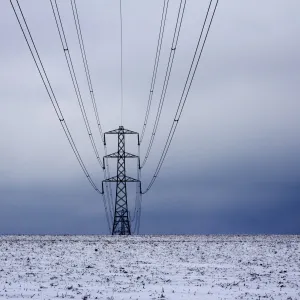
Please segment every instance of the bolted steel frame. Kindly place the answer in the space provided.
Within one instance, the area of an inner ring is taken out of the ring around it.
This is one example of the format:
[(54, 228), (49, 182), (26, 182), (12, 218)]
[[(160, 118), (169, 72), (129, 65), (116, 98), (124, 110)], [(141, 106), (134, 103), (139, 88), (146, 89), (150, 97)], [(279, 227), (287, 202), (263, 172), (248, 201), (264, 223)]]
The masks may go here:
[(118, 127), (120, 128), (104, 133), (104, 143), (106, 146), (106, 134), (117, 134), (118, 138), (118, 151), (114, 153), (107, 155), (103, 158), (103, 168), (105, 168), (104, 158), (117, 158), (117, 175), (102, 181), (102, 187), (104, 182), (116, 182), (116, 195), (114, 209), (114, 214), (112, 230), (112, 235), (131, 235), (132, 232), (128, 209), (127, 194), (127, 182), (141, 182), (137, 179), (135, 179), (126, 175), (126, 158), (136, 158), (139, 160), (138, 156), (125, 152), (125, 134), (137, 134), (138, 138), (138, 146), (139, 144), (139, 134), (130, 130), (124, 129), (123, 125)]

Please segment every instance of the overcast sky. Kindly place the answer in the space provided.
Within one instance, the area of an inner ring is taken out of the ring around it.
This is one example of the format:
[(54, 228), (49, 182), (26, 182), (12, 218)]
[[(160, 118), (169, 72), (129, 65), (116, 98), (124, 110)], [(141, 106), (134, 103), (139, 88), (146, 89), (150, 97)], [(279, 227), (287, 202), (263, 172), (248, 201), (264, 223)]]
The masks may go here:
[[(300, 4), (298, 0), (258, 1), (219, 0), (219, 4), (190, 93), (169, 152), (157, 180), (150, 191), (143, 197), (140, 233), (192, 234), (231, 233), (300, 233), (300, 100)], [(9, 1), (0, 1), (0, 158), (0, 233), (7, 234), (25, 233), (36, 234), (108, 234), (102, 197), (93, 190), (86, 179), (66, 139), (38, 73), (14, 14)], [(119, 1), (91, 1), (76, 0), (96, 99), (103, 131), (115, 129), (120, 125), (120, 40)], [(141, 132), (150, 86), (160, 22), (163, 0), (147, 1), (123, 0), (124, 124), (126, 128)], [(20, 3), (55, 93), (80, 153), (96, 183), (101, 184), (103, 174), (93, 153), (71, 82), (49, 1), (27, 0)], [(150, 157), (142, 171), (143, 187), (147, 186), (156, 167), (174, 115), (193, 55), (209, 1), (187, 0), (187, 5), (161, 120)], [(83, 99), (100, 154), (105, 154), (98, 133), (80, 53), (70, 2), (61, 0), (58, 4)], [(170, 0), (167, 22), (149, 122), (141, 150), (143, 158), (151, 135), (171, 44), (179, 0)], [(128, 137), (127, 151), (137, 153), (136, 140)], [(108, 139), (108, 152), (116, 151), (117, 141), (113, 136)], [(129, 176), (135, 176), (135, 162), (128, 162)], [(131, 186), (129, 198), (131, 208), (134, 194)], [(112, 176), (116, 171), (116, 164), (111, 164)]]

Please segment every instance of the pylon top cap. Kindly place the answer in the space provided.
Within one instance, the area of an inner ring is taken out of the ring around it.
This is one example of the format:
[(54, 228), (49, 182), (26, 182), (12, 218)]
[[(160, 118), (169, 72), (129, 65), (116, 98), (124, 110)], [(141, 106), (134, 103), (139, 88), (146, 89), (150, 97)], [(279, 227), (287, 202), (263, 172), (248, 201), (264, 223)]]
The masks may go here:
[(109, 131), (104, 133), (104, 135), (109, 134), (138, 134), (138, 133), (124, 128), (123, 126), (119, 126), (119, 128), (114, 130)]

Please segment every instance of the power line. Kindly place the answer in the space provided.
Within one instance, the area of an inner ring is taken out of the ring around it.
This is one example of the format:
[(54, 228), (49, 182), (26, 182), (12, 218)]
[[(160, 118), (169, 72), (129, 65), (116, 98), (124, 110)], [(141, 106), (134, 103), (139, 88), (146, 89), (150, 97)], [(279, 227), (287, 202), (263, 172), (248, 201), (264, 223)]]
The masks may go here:
[[(107, 210), (108, 209), (105, 209), (106, 217), (108, 225), (109, 232), (111, 232), (112, 228), (111, 229), (111, 225), (113, 221), (112, 222), (113, 218), (112, 220), (113, 217), (111, 209), (110, 210), (110, 215)], [(106, 208), (106, 203), (107, 201), (105, 195), (105, 193), (103, 193), (102, 195), (103, 197), (103, 201)], [(109, 199), (108, 202), (109, 204)]]
[(121, 95), (121, 127), (123, 124), (123, 33), (122, 16), (122, 4), (121, 0), (119, 2), (120, 21), (120, 57), (121, 67), (120, 71)]
[[(103, 166), (92, 134), (88, 118), (85, 109), (74, 68), (67, 41), (62, 21), (57, 3), (57, 1), (55, 0), (55, 8), (52, 1), (50, 0), (51, 5), (57, 28), (66, 60), (73, 85), (80, 108), (91, 143), (98, 162), (103, 169)], [(76, 29), (85, 70), (87, 80), (95, 114), (99, 132), (103, 143), (103, 137), (102, 130), (98, 113), (95, 101), (93, 89), (84, 47), (82, 34), (77, 12), (77, 23), (75, 16), (75, 11), (72, 4), (73, 17), (75, 21)], [(109, 215), (112, 219), (112, 208), (111, 204), (112, 200), (108, 191), (108, 183), (105, 183), (106, 190), (108, 194), (108, 209), (110, 210), (110, 214), (108, 213), (106, 203), (106, 198), (103, 191), (103, 200), (105, 205), (105, 209), (107, 221), (109, 224)], [(107, 177), (106, 170), (104, 170), (104, 174), (105, 180)]]
[(132, 232), (136, 234), (140, 233), (139, 232), (139, 227), (141, 212), (141, 203), (142, 199), (141, 188), (141, 178), (140, 159), (140, 144), (138, 144), (138, 151), (137, 158), (138, 156), (137, 163), (137, 178), (138, 182), (136, 184), (136, 191), (135, 204), (134, 215), (132, 219), (131, 218), (131, 222), (135, 222)]
[[(206, 41), (209, 32), (215, 13), (219, 0), (217, 0), (212, 14), (202, 46), (199, 53), (198, 50), (203, 33), (204, 29), (208, 16), (211, 6), (212, 0), (210, 2), (198, 41), (192, 61), (188, 74), (181, 97), (179, 103), (172, 125), (170, 129), (168, 137), (158, 164), (153, 176), (146, 190), (142, 194), (147, 193), (154, 183), (158, 175), (166, 156), (170, 146), (173, 138), (185, 104), (196, 72)], [(198, 57), (197, 54), (198, 53)]]
[[(26, 34), (19, 17), (12, 1), (10, 0), (11, 5), (13, 9), (26, 42), (35, 63), (48, 95), (56, 113), (62, 127), (70, 145), (74, 154), (75, 154), (76, 158), (82, 169), (86, 177), (94, 189), (100, 194), (104, 194), (103, 189), (101, 192), (92, 179), (82, 159), (74, 141), (63, 115), (55, 95), (44, 67), (37, 49), (30, 31), (26, 21), (25, 17), (19, 4), (18, 0), (16, 1), (24, 23), (27, 31), (27, 35)], [(107, 222), (108, 222), (108, 227), (110, 228), (109, 218), (107, 210), (107, 205), (104, 197), (104, 204)], [(32, 45), (31, 45), (27, 36), (28, 34)]]
[(98, 129), (103, 143), (104, 143), (103, 136), (102, 126), (101, 126), (97, 105), (95, 99), (94, 91), (91, 78), (87, 57), (85, 49), (83, 37), (78, 13), (76, 2), (76, 0), (71, 0), (71, 4), (73, 16), (75, 24), (77, 35), (81, 53), (82, 58), (84, 65), (85, 72), (89, 89), (90, 95), (93, 105), (94, 112), (97, 122)]
[(87, 132), (91, 143), (96, 157), (99, 164), (103, 168), (102, 162), (95, 143), (89, 122), (86, 112), (84, 104), (82, 98), (80, 90), (75, 71), (71, 55), (69, 49), (64, 29), (56, 0), (54, 0), (55, 6), (53, 4), (53, 0), (50, 0), (50, 2), (55, 20), (60, 39), (62, 47), (65, 57), (73, 85), (78, 102)]
[(181, 28), (182, 23), (185, 10), (186, 2), (186, 0), (181, 0), (178, 12), (173, 38), (171, 47), (166, 71), (164, 81), (157, 113), (152, 133), (148, 147), (143, 161), (141, 167), (143, 168), (149, 156), (155, 137), (159, 123), (161, 114), (163, 107), (166, 94), (171, 73), (177, 46)]
[[(10, 0), (11, 5), (13, 9), (23, 34), (39, 73), (58, 118), (70, 145), (85, 175), (94, 189), (100, 194), (103, 194), (103, 198), (106, 216), (109, 228), (111, 231), (112, 215), (112, 193), (110, 186), (110, 193), (106, 183), (106, 191), (111, 198), (108, 203), (110, 214), (108, 213), (107, 202), (102, 185), (102, 191), (99, 190), (94, 182), (91, 178), (72, 137), (61, 110), (34, 42), (18, 0), (16, 0), (19, 10), (18, 14), (14, 3)], [(141, 205), (142, 195), (149, 191), (156, 179), (160, 171), (169, 149), (179, 122), (197, 69), (218, 4), (218, 0), (216, 0), (215, 6), (211, 15), (209, 24), (201, 47), (199, 48), (202, 38), (207, 20), (210, 14), (212, 1), (211, 0), (206, 15), (198, 41), (192, 61), (172, 124), (170, 129), (169, 134), (159, 161), (153, 176), (147, 188), (144, 192), (138, 190), (139, 185), (137, 183), (137, 189), (133, 219), (135, 223), (133, 232), (139, 232), (141, 212)], [(62, 46), (75, 91), (88, 134), (98, 161), (102, 167), (106, 166), (109, 172), (107, 157), (101, 162), (93, 137), (85, 110), (71, 57), (58, 7), (56, 0), (50, 0), (51, 5)], [(150, 153), (159, 122), (167, 90), (183, 18), (186, 4), (186, 0), (181, 0), (176, 23), (171, 49), (158, 109), (151, 138), (142, 167), (138, 161), (138, 170), (137, 179), (133, 182), (140, 182), (141, 176), (141, 169), (145, 164)], [(89, 89), (97, 122), (100, 135), (107, 155), (107, 149), (103, 139), (103, 135), (93, 89), (85, 51), (83, 41), (76, 4), (75, 0), (71, 1), (72, 9), (78, 38)], [(122, 46), (123, 41), (122, 32), (122, 7), (120, 2), (121, 40), (121, 124), (123, 121), (123, 69)], [(154, 86), (156, 78), (157, 69), (162, 41), (161, 38), (160, 48), (157, 48), (156, 57), (158, 56), (157, 62), (153, 70), (150, 94), (152, 99)], [(146, 113), (146, 127), (150, 109), (149, 98)], [(113, 181), (111, 177), (107, 180), (106, 168), (104, 168), (104, 182), (109, 181)], [(167, 6), (169, 0), (165, 0), (163, 12)], [(160, 33), (164, 31), (164, 24), (161, 23)], [(126, 156), (118, 154), (120, 159)], [(20, 19), (20, 13), (23, 19), (22, 23)], [(125, 162), (124, 164), (124, 175), (125, 173)], [(56, 1), (54, 6), (52, 1)], [(124, 145), (124, 153), (126, 154)]]
[[(106, 193), (108, 194), (108, 199), (109, 207), (111, 218), (111, 224), (113, 221), (113, 201), (112, 190), (111, 183), (109, 182), (105, 182)], [(104, 174), (104, 178), (107, 179), (111, 177), (110, 174), (110, 170), (108, 162), (108, 158), (104, 159), (104, 164), (106, 165), (104, 169), (103, 168)], [(105, 144), (105, 157), (107, 154), (107, 148)], [(103, 194), (104, 196), (104, 193)]]
[[(103, 192), (99, 190), (94, 182), (91, 177), (82, 159), (74, 141), (70, 131), (65, 120), (62, 112), (53, 90), (46, 72), (37, 49), (32, 36), (24, 15), (19, 3), (18, 0), (16, 2), (18, 6), (22, 18), (25, 25), (26, 29), (24, 29), (15, 7), (11, 0), (10, 2), (18, 22), (26, 42), (44, 85), (53, 107), (61, 125), (69, 143), (75, 155), (77, 160), (85, 175), (88, 180), (94, 189), (100, 194)], [(25, 30), (28, 32), (26, 36)]]
[(141, 144), (142, 142), (147, 125), (150, 110), (154, 91), (157, 73), (161, 50), (164, 33), (165, 26), (168, 8), (169, 0), (164, 0), (163, 9), (161, 18), (159, 34), (156, 51), (154, 66), (152, 76), (149, 94), (145, 117), (141, 135)]
[[(141, 179), (142, 181), (141, 175), (140, 162), (138, 162), (138, 173), (137, 177), (140, 182), (140, 185), (138, 186), (137, 187), (136, 193), (137, 193), (138, 208), (137, 209), (137, 221), (136, 234), (139, 234), (140, 227), (141, 211), (142, 199), (141, 186)], [(140, 146), (138, 149), (138, 154), (140, 158)]]
[[(88, 62), (84, 44), (83, 36), (80, 23), (79, 15), (76, 3), (76, 0), (70, 0), (71, 4), (74, 21), (79, 44), (81, 53), (82, 60), (84, 65), (85, 73), (88, 85), (90, 96), (92, 101), (93, 107), (94, 112), (98, 127), (98, 130), (104, 147), (105, 155), (107, 155), (107, 147), (104, 142), (103, 133), (97, 106), (95, 98), (95, 95), (92, 83)], [(106, 191), (108, 195), (108, 200), (110, 213), (112, 218), (113, 213), (112, 212), (113, 203), (111, 183), (105, 182)], [(106, 168), (103, 169), (105, 179), (110, 178), (110, 170), (107, 158), (104, 163), (106, 164)]]

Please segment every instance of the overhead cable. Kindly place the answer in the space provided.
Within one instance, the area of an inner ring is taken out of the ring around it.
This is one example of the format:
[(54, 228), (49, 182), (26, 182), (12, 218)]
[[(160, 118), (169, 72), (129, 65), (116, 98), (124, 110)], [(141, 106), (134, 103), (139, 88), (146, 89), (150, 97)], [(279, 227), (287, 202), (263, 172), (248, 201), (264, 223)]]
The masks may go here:
[(166, 20), (168, 8), (169, 0), (164, 0), (163, 9), (161, 17), (159, 34), (158, 39), (155, 58), (154, 65), (151, 82), (146, 111), (144, 122), (142, 130), (140, 142), (142, 143), (145, 132), (147, 126), (152, 100), (155, 87), (156, 80), (158, 67), (162, 45)]
[[(86, 112), (83, 100), (82, 99), (81, 93), (77, 79), (72, 59), (69, 49), (64, 29), (56, 0), (52, 0), (50, 0), (51, 5), (56, 24), (60, 39), (62, 47), (69, 71), (75, 92), (78, 102), (88, 135), (94, 151), (97, 161), (103, 169), (102, 161), (98, 152), (91, 129), (89, 121)], [(53, 1), (56, 3), (53, 6)]]
[(161, 114), (163, 107), (165, 99), (171, 73), (177, 46), (181, 28), (182, 23), (186, 5), (186, 0), (181, 0), (179, 8), (174, 32), (173, 37), (172, 44), (170, 50), (168, 62), (166, 71), (162, 90), (161, 94), (157, 113), (153, 129), (148, 147), (143, 161), (141, 165), (142, 169), (146, 163), (153, 145), (153, 144), (158, 127), (160, 119)]
[[(141, 184), (142, 179), (141, 176), (141, 170), (139, 166), (138, 167), (138, 171), (137, 169), (138, 175), (138, 180), (140, 181), (140, 185), (138, 186), (137, 184), (137, 190), (136, 190), (138, 206), (137, 211), (137, 225), (136, 234), (139, 234), (140, 228), (141, 211), (142, 209), (142, 201)], [(139, 158), (140, 156), (140, 148), (139, 150)]]
[(121, 0), (119, 2), (119, 6), (120, 24), (120, 79), (121, 97), (121, 127), (123, 124), (123, 86), (123, 31), (122, 8), (122, 4)]
[[(10, 2), (18, 22), (24, 37), (33, 59), (46, 90), (54, 109), (60, 123), (75, 156), (86, 177), (97, 193), (102, 194), (102, 191), (100, 191), (92, 179), (82, 159), (74, 141), (58, 102), (42, 62), (34, 41), (22, 10), (18, 0), (16, 2), (18, 6), (19, 14), (18, 14), (14, 3), (10, 0)], [(22, 24), (21, 19), (23, 20), (24, 25)], [(18, 15), (21, 14), (21, 16)]]
[[(81, 55), (84, 66), (85, 73), (88, 85), (89, 91), (93, 106), (93, 108), (97, 124), (99, 133), (102, 141), (103, 147), (104, 145), (105, 157), (107, 154), (107, 147), (104, 141), (103, 132), (101, 124), (97, 106), (96, 102), (94, 89), (92, 83), (91, 76), (89, 68), (88, 61), (85, 49), (84, 41), (80, 23), (79, 15), (76, 3), (76, 0), (71, 0), (72, 13), (73, 15), (78, 41), (80, 48)], [(113, 207), (113, 203), (111, 183), (109, 182), (105, 182), (106, 191), (108, 195), (108, 200), (110, 213), (112, 216)], [(107, 166), (103, 168), (104, 174), (104, 179), (110, 178), (110, 170), (107, 158), (104, 162)]]
[(210, 20), (201, 48), (199, 48), (201, 39), (203, 35), (205, 25), (208, 17), (212, 2), (212, 0), (210, 2), (202, 28), (198, 41), (192, 61), (188, 74), (181, 96), (175, 116), (170, 129), (168, 137), (158, 164), (153, 176), (146, 190), (141, 193), (144, 194), (150, 190), (156, 179), (159, 173), (164, 161), (170, 146), (180, 119), (185, 104), (193, 81), (200, 59), (204, 48), (209, 31), (212, 23), (219, 0), (216, 1), (214, 9), (212, 14)]
[(87, 81), (89, 89), (90, 96), (93, 104), (93, 108), (94, 112), (97, 122), (98, 129), (103, 143), (104, 144), (103, 134), (102, 127), (100, 121), (97, 105), (96, 103), (94, 91), (91, 78), (87, 57), (85, 49), (83, 37), (80, 23), (78, 11), (76, 3), (76, 0), (71, 0), (71, 4), (73, 16), (75, 24), (78, 40), (85, 71)]
[(133, 233), (138, 234), (139, 228), (140, 219), (141, 213), (141, 203), (142, 199), (141, 188), (141, 178), (140, 159), (140, 144), (138, 144), (138, 153), (137, 158), (138, 156), (137, 163), (137, 174), (136, 191), (135, 204), (134, 215), (132, 219), (131, 218), (131, 222), (134, 222)]

